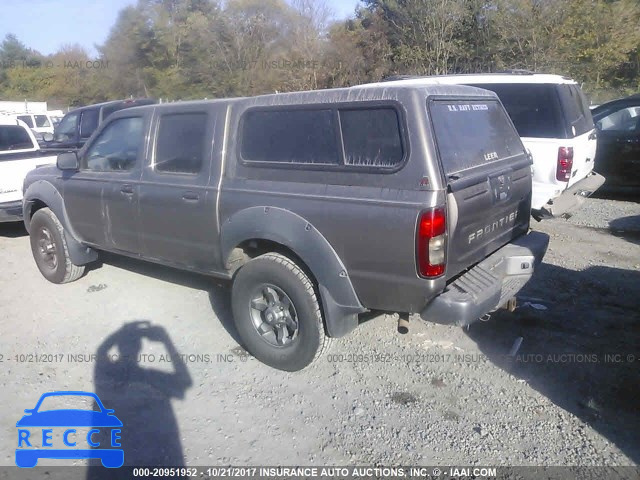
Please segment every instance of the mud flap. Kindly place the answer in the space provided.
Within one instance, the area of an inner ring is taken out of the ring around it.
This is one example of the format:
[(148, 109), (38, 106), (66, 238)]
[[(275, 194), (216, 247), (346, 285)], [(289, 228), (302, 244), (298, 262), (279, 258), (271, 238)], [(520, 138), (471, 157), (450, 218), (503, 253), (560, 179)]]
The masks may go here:
[(69, 256), (73, 265), (80, 266), (96, 261), (98, 258), (98, 253), (93, 249), (83, 245), (70, 235), (67, 230), (64, 230), (64, 234), (67, 245)]

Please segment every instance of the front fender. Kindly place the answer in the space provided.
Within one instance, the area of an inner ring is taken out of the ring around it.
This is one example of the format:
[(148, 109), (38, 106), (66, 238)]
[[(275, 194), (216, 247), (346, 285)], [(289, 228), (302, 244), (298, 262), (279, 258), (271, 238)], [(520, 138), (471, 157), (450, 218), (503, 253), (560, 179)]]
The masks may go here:
[(225, 221), (221, 229), (221, 239), (222, 255), (225, 263), (234, 248), (247, 240), (268, 240), (286, 246), (305, 262), (317, 281), (328, 332), (331, 337), (344, 336), (356, 327), (358, 323), (357, 315), (365, 311), (356, 294), (346, 268), (333, 248), (323, 235), (306, 220), (293, 212), (275, 207), (252, 207), (234, 214)]
[(53, 184), (45, 180), (38, 180), (30, 185), (24, 193), (23, 202), (23, 215), (25, 227), (30, 233), (31, 213), (32, 206), (36, 202), (42, 202), (54, 213), (64, 228), (64, 234), (67, 245), (70, 258), (73, 264), (80, 266), (97, 260), (98, 256), (96, 251), (84, 245), (78, 240), (70, 224), (62, 196)]

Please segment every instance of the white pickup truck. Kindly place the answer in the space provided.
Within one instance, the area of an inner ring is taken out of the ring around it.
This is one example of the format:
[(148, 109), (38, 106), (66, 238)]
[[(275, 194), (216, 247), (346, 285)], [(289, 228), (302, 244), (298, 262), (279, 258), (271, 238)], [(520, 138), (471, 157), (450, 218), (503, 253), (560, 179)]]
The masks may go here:
[(8, 116), (0, 116), (0, 222), (22, 221), (22, 203), (23, 193), (22, 189), (25, 176), (28, 172), (37, 167), (44, 165), (55, 164), (57, 156), (41, 150), (32, 131), (24, 122)]

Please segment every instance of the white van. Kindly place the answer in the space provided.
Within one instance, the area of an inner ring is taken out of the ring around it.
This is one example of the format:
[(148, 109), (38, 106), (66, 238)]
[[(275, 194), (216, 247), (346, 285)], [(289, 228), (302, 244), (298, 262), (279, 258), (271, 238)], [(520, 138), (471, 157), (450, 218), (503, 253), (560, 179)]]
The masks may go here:
[(0, 222), (22, 221), (22, 202), (23, 194), (22, 189), (25, 176), (29, 171), (42, 165), (55, 164), (58, 155), (47, 154), (40, 149), (32, 131), (25, 123), (10, 116), (0, 116)]
[(46, 113), (26, 113), (16, 115), (17, 119), (22, 121), (30, 128), (35, 132), (40, 134), (49, 133), (53, 134), (55, 124), (53, 119)]
[(597, 142), (597, 135), (587, 101), (579, 85), (574, 80), (562, 76), (518, 71), (511, 73), (439, 76), (429, 77), (415, 77), (405, 76), (393, 77), (377, 85), (396, 83), (415, 85), (427, 83), (468, 85), (494, 91), (503, 103), (525, 146), (532, 154), (534, 164), (532, 214), (536, 219), (566, 214), (575, 209), (604, 183), (604, 178), (593, 171)]

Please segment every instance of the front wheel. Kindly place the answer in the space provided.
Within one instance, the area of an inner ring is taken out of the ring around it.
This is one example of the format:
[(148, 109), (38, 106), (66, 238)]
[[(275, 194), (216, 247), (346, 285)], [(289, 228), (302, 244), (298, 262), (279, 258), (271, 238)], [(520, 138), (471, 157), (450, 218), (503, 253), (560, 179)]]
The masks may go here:
[(237, 272), (232, 289), (232, 308), (236, 328), (249, 353), (264, 363), (278, 369), (288, 371), (299, 371), (317, 359), (329, 344), (329, 339), (325, 334), (321, 311), (312, 281), (302, 269), (287, 257), (276, 253), (268, 253), (252, 260), (246, 264)]
[(37, 211), (32, 217), (30, 225), (30, 241), (32, 253), (39, 270), (46, 279), (53, 283), (60, 284), (71, 282), (78, 279), (83, 275), (85, 267), (74, 265), (70, 259), (62, 225), (54, 213), (48, 208), (44, 208)]

